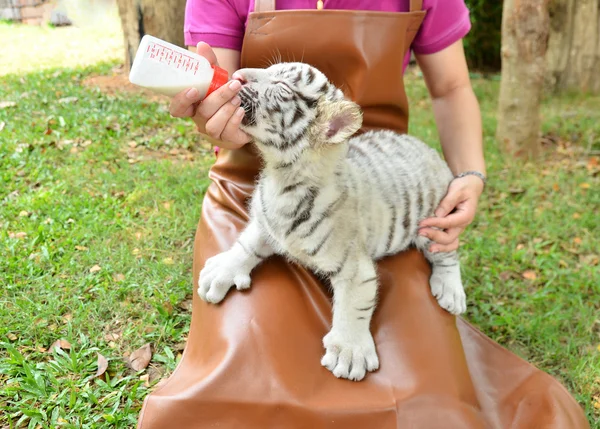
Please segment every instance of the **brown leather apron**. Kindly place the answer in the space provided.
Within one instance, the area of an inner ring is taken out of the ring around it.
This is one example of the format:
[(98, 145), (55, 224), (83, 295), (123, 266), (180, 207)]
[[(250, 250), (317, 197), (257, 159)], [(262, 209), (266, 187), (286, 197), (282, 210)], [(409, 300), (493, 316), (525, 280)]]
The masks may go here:
[[(331, 294), (308, 271), (275, 256), (253, 271), (251, 290), (243, 292), (232, 290), (220, 306), (204, 304), (196, 294), (198, 274), (206, 259), (231, 247), (249, 217), (244, 205), (252, 190), (259, 163), (252, 144), (235, 151), (221, 150), (209, 176), (213, 181), (205, 197), (195, 243), (193, 316), (188, 342), (182, 361), (165, 385), (147, 397), (137, 426), (142, 429), (187, 428), (285, 429), (300, 428), (386, 429), (399, 428), (535, 428), (576, 429), (589, 427), (580, 407), (557, 381), (510, 353), (465, 322), (441, 309), (429, 291), (430, 266), (419, 251), (407, 251), (378, 263), (381, 286), (381, 301), (374, 315), (372, 329), (380, 359), (380, 369), (358, 382), (337, 379), (320, 364), (323, 336), (329, 331), (331, 316)], [(407, 131), (408, 105), (401, 76), (404, 56), (425, 15), (420, 0), (412, 0), (410, 13), (313, 10), (274, 11), (274, 0), (257, 1), (256, 11), (249, 16), (242, 54), (242, 67), (264, 67), (277, 59), (302, 61), (315, 65), (364, 108), (366, 127)]]

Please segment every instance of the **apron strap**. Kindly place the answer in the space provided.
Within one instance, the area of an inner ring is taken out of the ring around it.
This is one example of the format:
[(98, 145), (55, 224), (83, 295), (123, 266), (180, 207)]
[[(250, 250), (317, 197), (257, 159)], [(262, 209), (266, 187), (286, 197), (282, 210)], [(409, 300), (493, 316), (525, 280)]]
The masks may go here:
[(423, 0), (410, 0), (410, 7), (409, 11), (411, 12), (416, 11), (420, 11), (422, 10), (422, 6)]
[[(276, 10), (275, 5), (275, 0), (255, 0), (255, 5), (254, 12), (270, 12)], [(422, 6), (423, 0), (410, 0), (410, 5), (409, 12), (418, 11), (422, 11)]]
[(255, 0), (255, 6), (254, 11), (257, 12), (271, 12), (276, 10), (275, 5), (275, 0)]

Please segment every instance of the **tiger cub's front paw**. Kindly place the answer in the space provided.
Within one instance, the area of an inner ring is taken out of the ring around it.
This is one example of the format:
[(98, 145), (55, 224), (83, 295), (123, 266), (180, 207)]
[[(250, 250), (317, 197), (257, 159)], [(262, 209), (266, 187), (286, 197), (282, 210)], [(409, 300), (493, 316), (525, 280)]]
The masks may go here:
[(349, 335), (345, 335), (334, 328), (323, 338), (323, 344), (327, 351), (321, 360), (321, 364), (331, 371), (337, 377), (357, 381), (362, 380), (365, 376), (367, 371), (376, 371), (379, 367), (379, 361), (372, 335), (367, 329), (365, 332), (354, 332)]
[(219, 254), (207, 260), (204, 267), (200, 272), (198, 294), (204, 301), (216, 304), (222, 301), (231, 287), (235, 285), (238, 290), (249, 289), (251, 282), (250, 273), (251, 269), (246, 268), (243, 260), (240, 261), (239, 256), (228, 251)]

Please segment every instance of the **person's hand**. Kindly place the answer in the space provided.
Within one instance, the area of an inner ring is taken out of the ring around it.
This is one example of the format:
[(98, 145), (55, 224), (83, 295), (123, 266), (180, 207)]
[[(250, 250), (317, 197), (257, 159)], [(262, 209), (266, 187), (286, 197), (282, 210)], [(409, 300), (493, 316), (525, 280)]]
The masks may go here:
[[(237, 94), (241, 88), (241, 83), (236, 80), (232, 80), (207, 96), (204, 100), (200, 101), (200, 95), (197, 89), (193, 88), (184, 90), (172, 98), (170, 106), (170, 114), (174, 117), (191, 117), (197, 127), (199, 132), (210, 137), (208, 140), (217, 145), (229, 149), (237, 149), (249, 142), (251, 138), (239, 128), (244, 115), (244, 110), (240, 106), (241, 100)], [(197, 53), (207, 59), (211, 64), (218, 65), (217, 57), (211, 47), (203, 41), (197, 45)]]
[(419, 224), (419, 235), (426, 236), (435, 242), (430, 246), (430, 252), (449, 252), (457, 249), (459, 244), (458, 237), (473, 220), (475, 215), (479, 198), (483, 190), (484, 184), (480, 178), (472, 175), (468, 175), (461, 178), (452, 180), (447, 193), (440, 203), (435, 212), (435, 217), (431, 217), (424, 220)]

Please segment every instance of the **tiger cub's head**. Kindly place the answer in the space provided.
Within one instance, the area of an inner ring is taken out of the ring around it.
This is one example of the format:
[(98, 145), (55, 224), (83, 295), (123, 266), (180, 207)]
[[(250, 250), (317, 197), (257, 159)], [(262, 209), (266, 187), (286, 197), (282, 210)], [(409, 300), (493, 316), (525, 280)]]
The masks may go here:
[(264, 69), (241, 69), (232, 76), (243, 84), (240, 95), (245, 113), (241, 129), (252, 136), (259, 149), (271, 159), (287, 162), (296, 158), (307, 149), (320, 149), (345, 142), (362, 126), (362, 113), (358, 105), (345, 99), (342, 91), (329, 82), (323, 73), (308, 64), (300, 63), (279, 63)]

